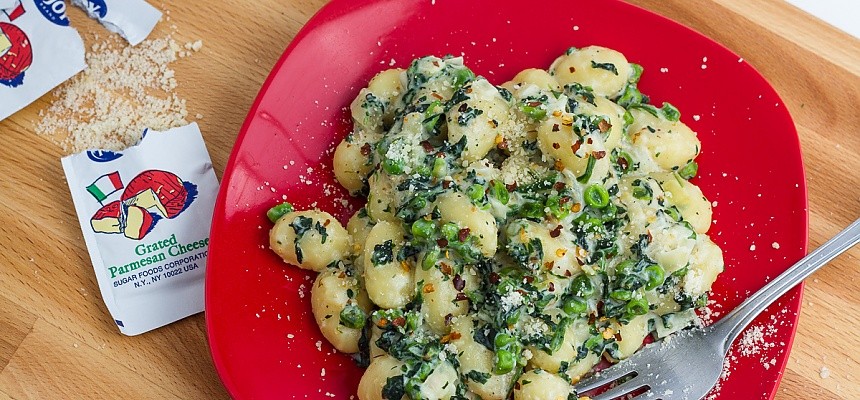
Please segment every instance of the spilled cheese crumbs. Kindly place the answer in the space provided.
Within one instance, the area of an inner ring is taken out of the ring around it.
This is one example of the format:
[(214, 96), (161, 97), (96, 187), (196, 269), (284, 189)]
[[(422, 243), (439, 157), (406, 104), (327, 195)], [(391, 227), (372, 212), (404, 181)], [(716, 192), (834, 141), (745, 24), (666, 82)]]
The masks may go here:
[(202, 48), (202, 41), (185, 44), (186, 52), (171, 36), (147, 40), (134, 47), (128, 46), (122, 47), (117, 40), (94, 44), (86, 57), (88, 68), (53, 92), (54, 100), (46, 109), (39, 111), (42, 120), (36, 128), (37, 133), (50, 138), (68, 152), (77, 152), (92, 148), (120, 150), (139, 142), (145, 127), (161, 131), (188, 124), (186, 101), (173, 92), (179, 85), (169, 64)]

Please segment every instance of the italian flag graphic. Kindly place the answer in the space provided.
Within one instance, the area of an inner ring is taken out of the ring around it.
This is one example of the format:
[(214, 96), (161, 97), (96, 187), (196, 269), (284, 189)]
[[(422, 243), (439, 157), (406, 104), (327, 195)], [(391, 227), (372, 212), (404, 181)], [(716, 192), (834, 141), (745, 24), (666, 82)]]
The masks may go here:
[(113, 193), (123, 188), (123, 185), (119, 173), (116, 171), (100, 176), (93, 183), (86, 187), (86, 190), (100, 203)]

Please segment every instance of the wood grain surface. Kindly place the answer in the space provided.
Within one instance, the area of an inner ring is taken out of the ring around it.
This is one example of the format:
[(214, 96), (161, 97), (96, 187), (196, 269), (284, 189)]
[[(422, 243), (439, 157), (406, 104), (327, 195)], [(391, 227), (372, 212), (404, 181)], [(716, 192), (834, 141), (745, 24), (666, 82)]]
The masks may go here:
[[(64, 155), (61, 148), (34, 133), (39, 111), (47, 106), (51, 96), (46, 96), (0, 124), (0, 314), (0, 399), (220, 399), (228, 397), (212, 366), (206, 342), (204, 316), (200, 314), (138, 337), (119, 335), (101, 299), (58, 158)], [(635, 0), (631, 2), (688, 25), (727, 46), (762, 72), (782, 96), (794, 118), (801, 138), (809, 188), (810, 248), (815, 248), (860, 215), (860, 41), (779, 0)], [(205, 47), (199, 52), (174, 64), (180, 86), (176, 91), (188, 101), (189, 114), (206, 116), (199, 121), (219, 178), (243, 120), (269, 70), (298, 30), (323, 4), (324, 0), (218, 0), (203, 2), (153, 2), (170, 11), (170, 21), (160, 23), (152, 37), (162, 37), (176, 24), (175, 38), (181, 43), (202, 39)], [(777, 399), (860, 399), (860, 289), (857, 248), (842, 256), (808, 281), (797, 337)], [(103, 29), (75, 8), (69, 17), (90, 45), (96, 42), (93, 32), (105, 36)], [(829, 370), (829, 376), (820, 373), (822, 366)]]

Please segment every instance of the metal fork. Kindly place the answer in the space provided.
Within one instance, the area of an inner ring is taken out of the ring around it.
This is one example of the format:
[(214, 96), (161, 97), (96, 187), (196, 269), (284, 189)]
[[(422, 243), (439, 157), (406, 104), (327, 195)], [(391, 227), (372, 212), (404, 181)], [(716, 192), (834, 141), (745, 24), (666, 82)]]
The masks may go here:
[(776, 300), (828, 262), (860, 241), (860, 219), (845, 229), (763, 287), (722, 319), (711, 326), (683, 331), (657, 342), (649, 344), (629, 358), (578, 383), (575, 388), (581, 394), (630, 376), (631, 378), (592, 398), (592, 400), (608, 400), (642, 391), (633, 400), (650, 400), (701, 399), (715, 386), (722, 372), (724, 359), (731, 345), (751, 321)]

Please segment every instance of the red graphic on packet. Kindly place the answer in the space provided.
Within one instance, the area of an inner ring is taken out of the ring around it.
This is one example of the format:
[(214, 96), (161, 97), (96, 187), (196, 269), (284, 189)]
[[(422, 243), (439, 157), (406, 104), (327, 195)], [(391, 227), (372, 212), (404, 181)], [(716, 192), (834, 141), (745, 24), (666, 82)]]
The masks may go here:
[(24, 8), (19, 0), (16, 7), (1, 11), (9, 18), (9, 22), (0, 22), (0, 84), (12, 87), (19, 86), (23, 81), (25, 71), (31, 66), (33, 59), (32, 47), (29, 39), (25, 32), (11, 22), (24, 14)]
[[(139, 240), (145, 237), (161, 219), (174, 219), (187, 209), (197, 196), (197, 186), (190, 182), (184, 181), (173, 173), (159, 170), (148, 170), (142, 172), (130, 181), (123, 191), (119, 199), (102, 206), (91, 218), (90, 223), (94, 232), (114, 234), (121, 233), (130, 239)], [(118, 171), (101, 176), (86, 188), (100, 203), (110, 195), (123, 187)]]

